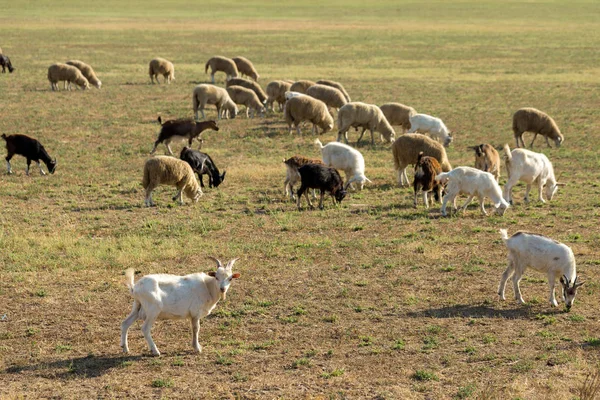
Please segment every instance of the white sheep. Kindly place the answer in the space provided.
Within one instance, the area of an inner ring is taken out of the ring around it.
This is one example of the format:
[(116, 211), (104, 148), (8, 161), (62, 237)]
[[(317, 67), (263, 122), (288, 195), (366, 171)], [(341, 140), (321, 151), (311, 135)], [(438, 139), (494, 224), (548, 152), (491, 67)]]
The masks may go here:
[(205, 65), (205, 73), (208, 73), (208, 68), (211, 67), (211, 80), (214, 85), (215, 81), (215, 73), (219, 71), (226, 72), (227, 80), (238, 77), (239, 73), (236, 65), (234, 61), (226, 57), (220, 56), (214, 56), (207, 61)]
[(306, 89), (306, 94), (322, 101), (330, 108), (337, 110), (341, 107), (348, 103), (343, 93), (338, 89), (334, 87), (326, 85), (319, 84), (315, 84)]
[(454, 208), (456, 211), (456, 197), (461, 193), (469, 196), (462, 208), (463, 213), (474, 197), (478, 198), (480, 205), (481, 214), (488, 215), (484, 206), (484, 197), (490, 198), (495, 207), (495, 212), (499, 215), (503, 215), (510, 204), (502, 197), (502, 190), (491, 173), (483, 171), (470, 167), (458, 167), (449, 172), (443, 172), (437, 175), (435, 179), (438, 183), (446, 184), (446, 194), (443, 199), (441, 210), (442, 216), (446, 216), (446, 206), (448, 201), (452, 202)]
[(146, 192), (145, 197), (145, 206), (155, 206), (152, 197), (152, 191), (161, 184), (174, 186), (179, 190), (172, 200), (178, 200), (180, 204), (183, 204), (183, 192), (189, 198), (195, 202), (203, 195), (201, 188), (196, 179), (193, 171), (188, 163), (171, 156), (157, 156), (147, 160), (144, 166), (143, 177), (143, 186)]
[(99, 80), (91, 66), (79, 60), (71, 60), (66, 62), (67, 65), (71, 65), (79, 69), (86, 78), (90, 84), (94, 86), (99, 89), (101, 88), (102, 82)]
[(173, 63), (163, 58), (158, 57), (150, 61), (149, 66), (149, 75), (151, 79), (152, 84), (154, 84), (154, 78), (156, 78), (156, 83), (159, 84), (158, 75), (162, 75), (164, 77), (164, 81), (168, 84), (170, 84), (172, 80), (175, 80), (175, 76), (174, 67)]
[(512, 189), (520, 180), (527, 184), (524, 202), (529, 203), (529, 193), (533, 183), (537, 184), (539, 201), (546, 203), (541, 193), (545, 192), (546, 198), (550, 201), (559, 189), (557, 188), (563, 184), (556, 181), (552, 164), (544, 154), (535, 152), (525, 149), (515, 149), (511, 152), (508, 144), (504, 144), (504, 160), (506, 165), (508, 180), (504, 188), (504, 198), (512, 204)]
[(442, 145), (436, 141), (422, 134), (405, 134), (398, 137), (392, 145), (392, 150), (395, 169), (397, 173), (399, 186), (402, 187), (409, 184), (408, 178), (406, 172), (407, 165), (415, 165), (418, 161), (419, 152), (423, 152), (423, 156), (430, 156), (436, 158), (441, 165), (442, 171), (447, 172), (452, 169), (447, 157), (446, 151)]
[(441, 119), (425, 114), (415, 114), (409, 117), (411, 126), (407, 133), (413, 133), (418, 132), (424, 134), (428, 133), (433, 138), (441, 142), (445, 147), (449, 146), (453, 139), (452, 135)]
[(266, 103), (267, 108), (274, 111), (274, 103), (278, 101), (279, 110), (283, 112), (283, 107), (285, 103), (285, 92), (290, 90), (291, 84), (288, 82), (280, 80), (269, 82), (266, 88), (266, 92), (268, 97)]
[(80, 70), (73, 66), (61, 63), (55, 63), (49, 67), (47, 76), (53, 90), (59, 90), (58, 86), (58, 82), (63, 81), (65, 82), (65, 87), (71, 88), (70, 84), (74, 83), (82, 89), (89, 89), (89, 83)]
[(402, 127), (402, 133), (404, 133), (411, 128), (410, 117), (417, 114), (416, 110), (412, 107), (407, 106), (403, 104), (391, 102), (392, 103), (386, 103), (380, 106), (380, 108), (383, 113), (388, 121), (392, 126), (397, 125)]
[(228, 86), (226, 90), (233, 102), (237, 104), (244, 105), (246, 108), (246, 118), (248, 118), (249, 111), (251, 110), (251, 116), (253, 119), (256, 112), (264, 116), (265, 108), (254, 91), (241, 86), (233, 85), (235, 86)]
[(246, 58), (241, 56), (237, 56), (232, 58), (232, 60), (235, 64), (240, 74), (248, 76), (257, 82), (260, 77), (257, 71), (253, 65), (251, 61)]
[(374, 131), (378, 132), (389, 142), (393, 142), (395, 138), (395, 132), (387, 120), (379, 107), (375, 105), (358, 102), (352, 102), (340, 107), (338, 114), (338, 132), (337, 141), (341, 141), (342, 135), (348, 144), (347, 132), (351, 127), (362, 127), (363, 129), (357, 143), (358, 144), (367, 129), (371, 132), (371, 143), (374, 144)]
[(124, 353), (129, 353), (128, 340), (128, 329), (137, 319), (144, 320), (141, 329), (151, 352), (156, 356), (161, 355), (151, 336), (151, 328), (156, 320), (165, 319), (183, 319), (190, 318), (192, 325), (192, 346), (196, 352), (201, 352), (202, 348), (198, 341), (200, 320), (210, 314), (220, 300), (226, 300), (226, 294), (233, 279), (239, 278), (241, 274), (232, 272), (232, 268), (238, 258), (232, 259), (224, 267), (219, 259), (209, 257), (217, 262), (217, 270), (206, 273), (197, 273), (181, 276), (166, 274), (154, 274), (144, 276), (134, 284), (134, 268), (128, 268), (125, 273), (127, 286), (134, 299), (131, 312), (121, 324), (121, 337), (120, 344)]
[(334, 123), (333, 119), (329, 113), (326, 105), (322, 102), (309, 96), (299, 96), (288, 100), (284, 108), (284, 117), (288, 125), (290, 135), (292, 131), (292, 125), (294, 125), (297, 133), (301, 136), (300, 124), (304, 121), (310, 121), (313, 125), (313, 133), (317, 133), (318, 127), (322, 129), (322, 134), (333, 129)]
[(236, 105), (230, 97), (226, 89), (210, 84), (200, 84), (195, 87), (193, 93), (193, 108), (195, 119), (198, 120), (198, 111), (200, 111), (204, 120), (205, 118), (204, 109), (207, 104), (215, 104), (218, 114), (217, 119), (225, 118), (229, 117), (234, 118), (238, 113), (238, 109)]
[(539, 272), (547, 273), (550, 290), (549, 301), (552, 307), (558, 306), (554, 292), (556, 278), (559, 278), (562, 285), (562, 297), (568, 310), (572, 307), (578, 289), (585, 282), (578, 282), (578, 277), (576, 271), (576, 264), (573, 252), (568, 246), (545, 236), (523, 232), (517, 232), (509, 238), (506, 229), (500, 229), (501, 236), (508, 250), (508, 267), (502, 275), (498, 291), (501, 300), (505, 300), (505, 284), (512, 274), (513, 287), (516, 300), (523, 304), (525, 303), (520, 290), (519, 283), (525, 270), (529, 267)]
[(323, 162), (326, 166), (332, 167), (339, 170), (343, 170), (346, 176), (346, 183), (343, 190), (345, 190), (354, 182), (358, 182), (362, 191), (365, 182), (371, 182), (365, 175), (365, 163), (364, 158), (359, 151), (345, 144), (336, 142), (331, 142), (324, 146), (318, 138), (314, 143), (320, 148)]
[(315, 83), (319, 84), (333, 87), (341, 91), (344, 96), (346, 100), (346, 102), (351, 102), (351, 101), (350, 97), (341, 83), (335, 81), (327, 80), (320, 80)]

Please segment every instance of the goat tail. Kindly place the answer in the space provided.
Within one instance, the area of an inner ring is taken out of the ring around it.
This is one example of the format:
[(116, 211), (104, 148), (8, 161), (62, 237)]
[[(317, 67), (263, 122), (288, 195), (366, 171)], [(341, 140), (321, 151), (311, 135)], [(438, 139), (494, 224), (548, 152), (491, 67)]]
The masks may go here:
[(499, 231), (501, 235), (503, 241), (506, 242), (508, 240), (508, 236), (507, 229), (500, 229)]
[(208, 71), (208, 69), (210, 64), (210, 60), (209, 59), (205, 65), (205, 75)]
[(133, 292), (134, 282), (134, 278), (135, 270), (132, 268), (128, 268), (125, 272), (126, 282), (125, 282), (131, 293)]
[(7, 141), (7, 137), (6, 134), (3, 133), (1, 136), (5, 141)]
[(504, 158), (506, 162), (511, 162), (512, 160), (512, 154), (510, 148), (508, 144), (504, 144), (503, 148), (505, 155), (504, 153)]
[(157, 119), (158, 122), (161, 126), (162, 124), (162, 119), (160, 115), (159, 115)]
[(319, 146), (320, 149), (323, 149), (324, 146), (323, 145), (319, 139), (317, 139), (319, 138), (315, 139), (314, 144)]

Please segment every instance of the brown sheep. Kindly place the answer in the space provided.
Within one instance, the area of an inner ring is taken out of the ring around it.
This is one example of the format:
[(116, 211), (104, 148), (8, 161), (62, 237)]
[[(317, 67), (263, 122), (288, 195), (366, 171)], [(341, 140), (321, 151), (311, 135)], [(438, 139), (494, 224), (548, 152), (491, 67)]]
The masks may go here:
[(513, 116), (513, 130), (516, 141), (516, 146), (519, 147), (519, 139), (524, 148), (525, 144), (523, 140), (523, 133), (527, 131), (535, 134), (529, 148), (532, 148), (537, 135), (539, 134), (544, 136), (548, 147), (551, 147), (548, 140), (549, 138), (553, 139), (557, 148), (561, 146), (562, 142), (564, 141), (564, 137), (555, 122), (550, 116), (543, 112), (534, 108), (520, 108)]

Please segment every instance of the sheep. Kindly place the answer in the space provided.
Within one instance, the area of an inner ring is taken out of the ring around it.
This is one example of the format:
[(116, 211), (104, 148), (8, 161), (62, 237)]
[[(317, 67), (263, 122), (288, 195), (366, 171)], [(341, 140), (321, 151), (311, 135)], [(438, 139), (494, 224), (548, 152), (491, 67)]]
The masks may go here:
[(329, 80), (320, 80), (315, 83), (328, 86), (333, 87), (339, 90), (343, 94), (346, 101), (347, 102), (351, 102), (351, 100), (348, 94), (342, 84), (338, 82)]
[(446, 194), (443, 199), (441, 210), (441, 215), (446, 217), (446, 206), (448, 201), (452, 202), (456, 211), (456, 196), (462, 193), (470, 195), (462, 208), (463, 213), (475, 196), (477, 196), (480, 204), (481, 214), (488, 215), (484, 206), (484, 198), (489, 197), (493, 203), (497, 214), (502, 216), (509, 207), (509, 203), (502, 197), (502, 190), (491, 173), (483, 171), (470, 167), (458, 167), (448, 172), (443, 172), (437, 175), (434, 179), (439, 183), (446, 184)]
[(234, 103), (244, 105), (246, 106), (246, 116), (248, 119), (249, 111), (251, 109), (251, 116), (253, 119), (256, 112), (264, 116), (265, 108), (253, 90), (240, 86), (233, 85), (235, 86), (228, 86), (226, 89), (230, 97)]
[(548, 138), (552, 139), (555, 143), (556, 147), (559, 148), (564, 140), (564, 136), (563, 136), (554, 120), (550, 116), (543, 112), (534, 108), (522, 108), (517, 110), (513, 116), (513, 131), (516, 142), (516, 147), (519, 147), (519, 140), (524, 148), (525, 144), (523, 140), (523, 133), (527, 131), (534, 133), (534, 136), (529, 147), (533, 149), (533, 144), (538, 134), (544, 136), (548, 147), (551, 147)]
[(233, 120), (239, 111), (236, 105), (230, 97), (226, 89), (214, 85), (206, 84), (200, 84), (195, 87), (193, 93), (193, 108), (196, 122), (198, 119), (198, 110), (200, 110), (203, 119), (205, 119), (204, 108), (207, 104), (215, 104), (218, 114), (217, 119), (231, 117)]
[(11, 61), (9, 57), (0, 53), (0, 65), (2, 68), (2, 73), (5, 73), (6, 69), (7, 67), (10, 73), (12, 73), (15, 69), (12, 65)]
[(419, 190), (422, 190), (423, 200), (426, 208), (429, 208), (428, 198), (427, 193), (434, 190), (436, 200), (441, 201), (443, 186), (436, 181), (434, 178), (442, 172), (440, 164), (434, 157), (423, 156), (423, 152), (420, 152), (415, 167), (413, 186), (414, 192), (414, 207), (417, 208), (417, 195)]
[(392, 150), (395, 169), (397, 173), (399, 186), (402, 187), (409, 184), (408, 178), (406, 172), (406, 166), (416, 164), (418, 159), (418, 154), (422, 151), (425, 156), (430, 156), (436, 158), (440, 164), (443, 172), (449, 172), (452, 168), (447, 158), (446, 152), (444, 148), (441, 144), (426, 136), (421, 134), (405, 134), (396, 139), (392, 146)]
[(170, 155), (174, 155), (169, 145), (173, 141), (178, 141), (187, 140), (190, 147), (194, 139), (197, 139), (200, 143), (200, 147), (202, 144), (201, 133), (205, 130), (210, 129), (214, 131), (219, 131), (219, 128), (214, 120), (200, 122), (196, 122), (188, 119), (170, 120), (163, 123), (161, 118), (159, 115), (158, 121), (161, 126), (158, 137), (150, 154), (154, 154), (159, 144), (164, 143)]
[(183, 205), (183, 193), (185, 192), (186, 196), (196, 203), (203, 194), (192, 169), (188, 163), (171, 156), (157, 156), (147, 160), (144, 166), (143, 177), (143, 186), (146, 191), (145, 202), (146, 207), (155, 205), (152, 199), (152, 191), (161, 184), (176, 186), (178, 190), (177, 194), (173, 198), (173, 200), (178, 200), (181, 205)]
[(317, 164), (307, 164), (302, 166), (298, 169), (301, 179), (301, 186), (297, 193), (297, 208), (301, 211), (301, 196), (305, 192), (307, 201), (310, 207), (314, 208), (306, 192), (308, 188), (320, 189), (321, 196), (320, 197), (319, 208), (324, 209), (323, 200), (326, 192), (331, 194), (334, 205), (341, 202), (346, 195), (346, 191), (343, 187), (343, 181), (337, 169)]
[(80, 70), (73, 66), (61, 63), (56, 63), (51, 65), (48, 69), (48, 79), (51, 84), (51, 90), (59, 90), (58, 85), (58, 81), (65, 81), (65, 87), (68, 81), (69, 84), (69, 91), (70, 89), (70, 83), (73, 82), (81, 88), (85, 90), (85, 89), (89, 89), (89, 84), (88, 80), (84, 77)]
[(416, 110), (413, 108), (400, 103), (390, 102), (392, 103), (386, 103), (380, 106), (380, 108), (386, 118), (391, 125), (398, 125), (402, 127), (402, 133), (406, 133), (407, 130), (411, 129), (410, 117), (417, 114)]
[(260, 77), (258, 73), (254, 67), (251, 61), (244, 57), (239, 56), (237, 57), (233, 57), (232, 59), (241, 75), (245, 75), (252, 78), (256, 83)]
[(214, 85), (215, 79), (214, 74), (219, 71), (225, 72), (227, 76), (227, 80), (233, 78), (237, 78), (239, 74), (236, 64), (233, 60), (222, 56), (214, 56), (207, 61), (205, 65), (205, 74), (208, 73), (208, 68), (211, 67), (211, 81)]
[(247, 79), (241, 78), (234, 78), (226, 81), (226, 87), (233, 86), (241, 86), (253, 90), (256, 94), (258, 96), (259, 100), (262, 104), (266, 104), (267, 97), (269, 96), (264, 92), (259, 84), (253, 81)]
[(149, 64), (149, 75), (151, 79), (151, 83), (154, 84), (154, 79), (156, 76), (156, 83), (159, 84), (158, 75), (163, 75), (164, 81), (168, 84), (170, 84), (172, 80), (175, 80), (175, 76), (174, 67), (173, 63), (165, 59), (158, 57), (159, 58), (152, 59)]
[(343, 135), (346, 143), (348, 143), (347, 133), (350, 127), (363, 127), (362, 133), (357, 141), (357, 146), (365, 132), (368, 128), (371, 134), (371, 142), (374, 146), (374, 131), (379, 132), (390, 144), (395, 138), (395, 132), (385, 117), (380, 108), (375, 105), (358, 102), (352, 102), (341, 107), (338, 113), (338, 132), (337, 141), (340, 142)]
[(36, 161), (41, 175), (46, 175), (41, 166), (40, 159), (46, 165), (50, 174), (54, 173), (56, 168), (57, 162), (56, 158), (52, 159), (47, 152), (42, 144), (37, 140), (28, 136), (20, 134), (9, 135), (3, 134), (1, 136), (6, 142), (7, 155), (5, 159), (7, 163), (7, 173), (12, 175), (12, 170), (10, 161), (15, 154), (23, 155), (27, 160), (26, 176), (29, 176), (29, 172), (31, 161)]
[(532, 184), (536, 183), (538, 188), (538, 200), (545, 204), (542, 194), (545, 186), (544, 192), (549, 202), (557, 192), (559, 186), (564, 185), (556, 180), (552, 164), (544, 154), (535, 152), (525, 149), (515, 149), (511, 152), (508, 144), (504, 144), (504, 159), (507, 171), (508, 179), (504, 188), (504, 198), (512, 204), (512, 189), (520, 180), (527, 184), (524, 202), (529, 203), (529, 194)]
[(207, 174), (209, 178), (209, 187), (218, 187), (223, 182), (226, 172), (225, 170), (221, 175), (212, 158), (208, 154), (185, 147), (184, 147), (180, 154), (180, 159), (186, 162), (191, 166), (193, 171), (197, 173), (199, 178), (201, 187), (204, 188), (202, 175)]
[(308, 80), (301, 80), (293, 82), (289, 90), (290, 91), (306, 94), (306, 90), (310, 87), (315, 85), (316, 83), (312, 81)]
[(307, 96), (303, 93), (292, 91), (286, 91), (285, 94), (285, 100), (286, 102), (292, 98), (302, 96)]
[[(284, 186), (285, 196), (287, 197), (289, 192), (290, 199), (294, 201), (294, 194), (293, 187), (297, 182), (301, 180), (298, 170), (301, 166), (308, 164), (317, 164), (324, 165), (322, 161), (318, 159), (312, 159), (302, 156), (296, 155), (286, 160), (284, 157), (283, 161), (287, 171), (286, 178), (284, 182)], [(315, 189), (313, 189), (313, 199), (316, 199)]]
[(326, 104), (309, 96), (301, 96), (299, 97), (294, 97), (287, 102), (284, 111), (284, 116), (289, 128), (289, 133), (291, 133), (292, 125), (293, 123), (299, 136), (300, 134), (301, 136), (300, 123), (304, 121), (310, 121), (313, 125), (313, 132), (317, 132), (317, 127), (321, 128), (323, 133), (327, 132), (333, 129), (334, 123), (333, 119), (329, 113)]
[(484, 171), (492, 173), (495, 177), (497, 182), (499, 181), (500, 173), (500, 159), (498, 151), (492, 146), (488, 144), (481, 144), (480, 145), (469, 147), (469, 149), (475, 150), (475, 168)]
[(409, 117), (411, 126), (407, 133), (414, 133), (418, 132), (423, 134), (428, 133), (433, 138), (442, 142), (445, 147), (448, 147), (453, 140), (453, 136), (441, 119), (425, 114), (415, 114)]
[(278, 102), (279, 110), (282, 111), (285, 100), (285, 92), (290, 90), (291, 84), (287, 82), (281, 80), (277, 80), (269, 83), (266, 88), (266, 92), (268, 96), (267, 100), (266, 105), (270, 110), (274, 111), (274, 102)]
[(94, 85), (94, 86), (100, 90), (102, 83), (97, 77), (92, 67), (84, 62), (77, 60), (71, 60), (66, 62), (67, 65), (71, 65), (79, 69), (86, 78), (90, 84)]
[(320, 84), (316, 84), (311, 86), (306, 90), (306, 94), (322, 101), (330, 108), (337, 110), (341, 107), (348, 103), (343, 93), (338, 89), (334, 87)]
[(155, 321), (161, 319), (181, 319), (190, 318), (192, 325), (192, 346), (196, 352), (201, 352), (202, 348), (198, 341), (200, 319), (210, 314), (220, 300), (226, 300), (226, 294), (233, 279), (238, 279), (241, 274), (232, 272), (232, 267), (239, 258), (232, 259), (224, 267), (221, 261), (213, 257), (209, 257), (217, 263), (217, 269), (206, 274), (202, 272), (181, 276), (166, 274), (151, 274), (143, 277), (134, 284), (134, 269), (130, 268), (125, 271), (126, 283), (131, 295), (134, 299), (131, 312), (121, 324), (121, 336), (120, 345), (125, 353), (129, 353), (128, 340), (128, 330), (133, 323), (139, 319), (144, 321), (141, 328), (150, 350), (154, 356), (160, 356), (159, 351), (151, 336), (151, 328)]
[(570, 310), (574, 302), (578, 290), (585, 282), (580, 282), (576, 270), (576, 264), (573, 252), (567, 245), (542, 235), (524, 232), (517, 232), (509, 238), (506, 229), (500, 229), (501, 237), (508, 250), (508, 266), (501, 278), (498, 291), (501, 300), (505, 300), (505, 286), (508, 279), (512, 274), (513, 286), (516, 300), (525, 305), (520, 289), (519, 283), (525, 270), (529, 267), (539, 272), (547, 273), (550, 290), (549, 301), (552, 307), (558, 306), (554, 291), (556, 278), (559, 277), (562, 288), (562, 297), (567, 309)]
[(371, 182), (365, 175), (365, 163), (362, 154), (357, 150), (345, 144), (336, 142), (331, 142), (324, 146), (317, 138), (314, 143), (320, 148), (322, 156), (323, 163), (328, 166), (344, 171), (346, 176), (347, 181), (344, 188), (345, 190), (354, 182), (360, 183), (360, 190), (362, 190), (365, 182)]

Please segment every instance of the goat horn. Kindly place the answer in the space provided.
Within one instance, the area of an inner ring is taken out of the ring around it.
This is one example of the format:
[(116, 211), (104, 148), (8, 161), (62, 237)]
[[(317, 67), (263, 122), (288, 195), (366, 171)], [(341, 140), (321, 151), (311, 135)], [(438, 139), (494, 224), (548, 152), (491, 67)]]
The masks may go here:
[(240, 259), (241, 258), (235, 258), (231, 260), (227, 263), (226, 269), (231, 269), (236, 261)]
[(215, 261), (217, 265), (217, 268), (221, 268), (223, 267), (221, 261), (218, 259), (214, 257), (210, 256), (207, 257)]

